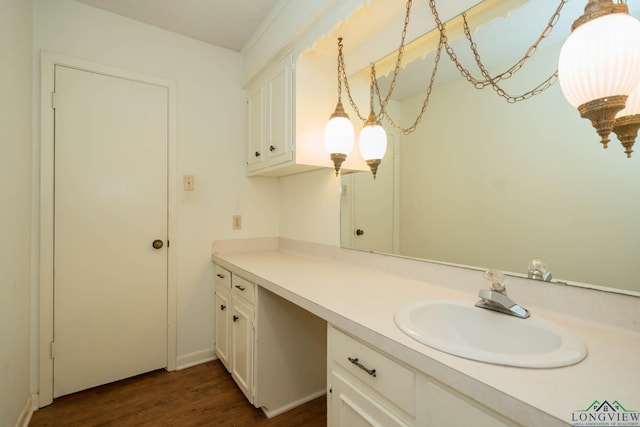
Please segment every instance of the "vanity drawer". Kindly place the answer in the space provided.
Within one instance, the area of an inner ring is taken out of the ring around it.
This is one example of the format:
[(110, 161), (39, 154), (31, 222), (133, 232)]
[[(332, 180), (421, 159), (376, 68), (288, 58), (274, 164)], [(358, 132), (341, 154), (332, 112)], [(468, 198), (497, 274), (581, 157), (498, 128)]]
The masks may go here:
[(371, 388), (409, 414), (415, 416), (415, 376), (414, 372), (388, 357), (355, 339), (332, 327), (329, 327), (329, 358)]
[(215, 284), (219, 286), (226, 287), (224, 288), (230, 289), (231, 285), (231, 272), (220, 266), (216, 264), (214, 266)]
[(234, 274), (232, 278), (232, 293), (241, 297), (253, 305), (255, 298), (255, 284), (252, 283), (241, 277)]

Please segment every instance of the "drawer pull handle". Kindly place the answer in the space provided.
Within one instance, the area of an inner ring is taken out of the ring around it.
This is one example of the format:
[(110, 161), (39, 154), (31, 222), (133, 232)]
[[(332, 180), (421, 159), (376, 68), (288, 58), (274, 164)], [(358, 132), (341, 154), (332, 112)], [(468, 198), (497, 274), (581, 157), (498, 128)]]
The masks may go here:
[(235, 322), (239, 320), (239, 317), (237, 315), (233, 315), (233, 322)]
[(359, 368), (365, 371), (365, 372), (373, 377), (376, 377), (376, 369), (369, 369), (367, 368), (363, 365), (359, 363), (359, 359), (358, 358), (354, 358), (348, 357), (348, 361), (355, 365)]
[(226, 308), (226, 305), (220, 305), (221, 312), (222, 310), (223, 312)]
[(224, 274), (217, 274), (217, 277), (221, 278), (219, 279), (223, 279), (225, 278)]
[(241, 291), (244, 291), (245, 289), (245, 287), (239, 285), (235, 285), (235, 287)]

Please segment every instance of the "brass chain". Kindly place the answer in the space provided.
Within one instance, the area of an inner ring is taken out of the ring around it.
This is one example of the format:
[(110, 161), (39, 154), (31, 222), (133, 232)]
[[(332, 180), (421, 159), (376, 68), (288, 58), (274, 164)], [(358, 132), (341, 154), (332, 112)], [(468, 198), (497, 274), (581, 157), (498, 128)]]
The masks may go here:
[[(408, 128), (404, 128), (395, 123), (386, 109), (382, 109), (381, 114), (383, 114), (387, 120), (394, 128), (402, 133), (402, 134), (407, 135), (415, 131), (418, 125), (421, 121), (427, 109), (435, 81), (442, 50), (445, 38), (444, 33), (440, 33), (439, 43), (434, 60), (434, 67), (432, 71), (430, 80), (422, 106), (420, 111), (413, 123)], [(379, 88), (377, 84), (377, 80), (373, 80), (379, 100), (381, 98)]]
[[(398, 76), (400, 69), (405, 46), (405, 42), (407, 30), (410, 19), (410, 13), (412, 5), (412, 0), (407, 0), (405, 18), (401, 38), (400, 45), (396, 59), (396, 65), (395, 63), (394, 74), (389, 89), (384, 100), (385, 101), (380, 101), (381, 112), (378, 114), (381, 115), (389, 101), (395, 88), (397, 76)], [(360, 112), (352, 97), (347, 77), (346, 69), (343, 56), (339, 53), (339, 63), (341, 61), (342, 77), (349, 100), (352, 107), (361, 121), (365, 122), (368, 118), (363, 117)]]
[[(473, 77), (469, 71), (460, 63), (453, 49), (449, 44), (446, 35), (444, 36), (445, 40), (445, 48), (450, 58), (454, 63), (459, 71), (466, 80), (473, 84), (475, 88), (482, 89), (489, 85), (502, 97), (506, 99), (508, 103), (513, 103), (527, 99), (544, 91), (550, 87), (557, 81), (558, 75), (557, 70), (549, 77), (533, 89), (521, 95), (515, 96), (510, 95), (496, 83), (511, 77), (521, 69), (528, 60), (536, 52), (539, 45), (550, 33), (558, 22), (561, 10), (568, 0), (560, 0), (560, 3), (541, 34), (533, 45), (528, 49), (523, 57), (514, 65), (504, 72), (493, 77), (487, 72), (486, 68), (482, 62), (476, 44), (473, 40), (466, 18), (466, 14), (462, 14), (464, 25), (464, 33), (469, 42), (477, 64), (485, 80), (479, 80)], [(429, 0), (429, 5), (439, 30), (441, 34), (445, 33), (445, 28), (439, 17), (435, 4), (435, 0)]]
[[(455, 52), (449, 44), (445, 26), (441, 21), (435, 5), (435, 0), (429, 0), (429, 5), (438, 29), (440, 38), (434, 61), (434, 66), (421, 110), (411, 126), (403, 128), (394, 122), (386, 108), (395, 88), (400, 69), (405, 46), (405, 42), (412, 4), (412, 0), (407, 0), (404, 24), (392, 79), (387, 92), (383, 100), (375, 73), (375, 68), (372, 63), (371, 70), (372, 84), (375, 90), (380, 106), (380, 111), (377, 116), (379, 122), (383, 115), (391, 125), (403, 134), (407, 135), (413, 132), (422, 119), (428, 106), (437, 73), (443, 47), (463, 77), (479, 90), (491, 85), (498, 95), (506, 99), (510, 103), (519, 102), (541, 93), (557, 82), (559, 74), (557, 70), (541, 83), (531, 90), (521, 95), (514, 96), (509, 94), (498, 85), (499, 81), (509, 79), (522, 68), (527, 61), (535, 54), (539, 45), (551, 32), (559, 20), (560, 12), (568, 0), (562, 0), (535, 43), (527, 50), (522, 58), (507, 70), (493, 77), (488, 72), (482, 61), (476, 44), (473, 40), (469, 26), (464, 13), (462, 14), (465, 36), (469, 42), (477, 65), (485, 80), (476, 79), (459, 61)], [(339, 38), (338, 73), (338, 98), (341, 99), (341, 90), (340, 79), (343, 83), (351, 106), (358, 117), (363, 123), (368, 120), (361, 113), (351, 94), (343, 53), (342, 38)], [(371, 111), (373, 111), (373, 90), (370, 90)]]

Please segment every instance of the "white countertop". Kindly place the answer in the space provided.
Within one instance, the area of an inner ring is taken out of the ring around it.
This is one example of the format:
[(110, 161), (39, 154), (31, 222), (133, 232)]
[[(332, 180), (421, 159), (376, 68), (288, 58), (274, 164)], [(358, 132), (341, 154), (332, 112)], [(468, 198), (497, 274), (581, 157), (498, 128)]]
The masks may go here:
[(457, 291), (333, 260), (280, 250), (264, 250), (253, 252), (214, 254), (215, 262), (362, 339), (422, 372), (442, 382), (513, 420), (527, 426), (569, 426), (573, 412), (586, 409), (593, 401), (616, 400), (630, 410), (640, 410), (640, 333), (557, 315), (521, 303), (532, 311), (532, 316), (539, 316), (571, 331), (584, 341), (589, 351), (587, 358), (577, 365), (552, 369), (533, 369), (498, 366), (465, 359), (444, 353), (417, 342), (400, 331), (392, 319), (399, 308), (413, 301), (431, 299), (453, 299), (473, 304), (478, 300), (475, 295)]

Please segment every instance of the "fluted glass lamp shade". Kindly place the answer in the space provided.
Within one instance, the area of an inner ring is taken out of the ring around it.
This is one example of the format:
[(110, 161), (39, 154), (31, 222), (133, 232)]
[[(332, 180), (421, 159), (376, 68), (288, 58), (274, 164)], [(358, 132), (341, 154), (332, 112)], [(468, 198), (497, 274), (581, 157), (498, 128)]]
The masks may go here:
[(334, 164), (337, 177), (341, 166), (348, 154), (350, 154), (353, 148), (355, 135), (353, 126), (340, 101), (338, 103), (335, 111), (331, 116), (325, 127), (325, 133), (324, 135), (326, 148)]
[[(627, 97), (640, 83), (640, 21), (626, 13), (611, 13), (606, 15), (584, 20), (584, 23), (575, 22), (573, 31), (562, 47), (559, 58), (558, 71), (561, 89), (568, 102), (578, 109), (582, 117), (590, 119), (601, 137), (601, 141), (606, 149), (616, 115), (625, 105)], [(588, 17), (589, 7), (596, 9), (602, 3), (608, 5), (612, 1), (590, 0), (583, 17)]]
[(638, 134), (640, 127), (640, 85), (639, 83), (635, 90), (628, 96), (625, 108), (617, 114), (613, 129), (624, 148), (627, 157), (631, 157), (632, 149)]
[(360, 133), (359, 142), (360, 153), (369, 166), (375, 179), (378, 167), (386, 152), (387, 144), (387, 137), (385, 129), (377, 123), (367, 123)]

